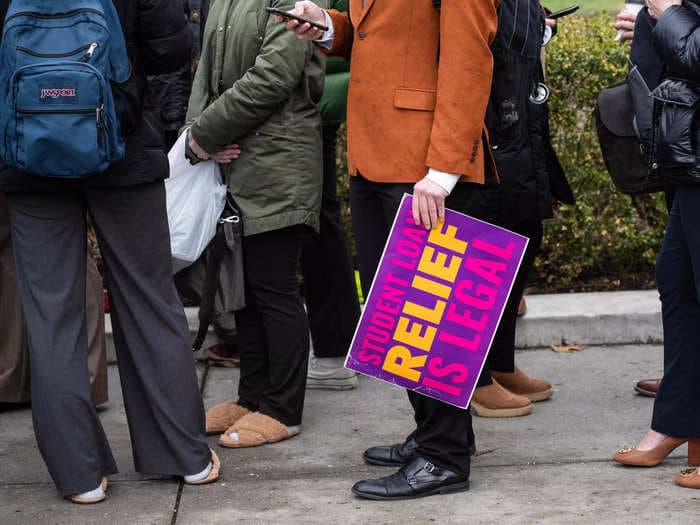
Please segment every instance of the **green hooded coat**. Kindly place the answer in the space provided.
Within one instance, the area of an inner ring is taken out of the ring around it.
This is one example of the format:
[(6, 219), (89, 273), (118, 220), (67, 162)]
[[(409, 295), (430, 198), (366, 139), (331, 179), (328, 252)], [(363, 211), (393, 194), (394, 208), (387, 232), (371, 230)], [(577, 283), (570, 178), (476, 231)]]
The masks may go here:
[(265, 11), (265, 6), (291, 10), (295, 0), (213, 0), (205, 30), (202, 56), (194, 81), (187, 114), (187, 121), (193, 138), (208, 153), (214, 153), (233, 143), (240, 145), (241, 156), (229, 165), (222, 165), (222, 172), (242, 213), (245, 235), (253, 235), (302, 223), (318, 230), (322, 177), (320, 118), (316, 105), (323, 91), (324, 59), (313, 43), (301, 41)]

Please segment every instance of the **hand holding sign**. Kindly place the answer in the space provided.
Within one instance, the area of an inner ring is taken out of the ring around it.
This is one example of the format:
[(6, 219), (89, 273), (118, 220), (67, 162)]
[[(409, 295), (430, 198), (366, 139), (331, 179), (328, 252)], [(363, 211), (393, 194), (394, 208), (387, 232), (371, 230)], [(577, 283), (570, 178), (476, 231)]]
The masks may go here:
[(445, 211), (445, 221), (429, 231), (417, 224), (413, 217), (411, 196), (404, 195), (346, 362), (346, 367), (463, 408), (467, 407), (487, 355), (528, 242), (525, 237), (450, 210)]
[(428, 230), (437, 227), (439, 222), (444, 222), (445, 218), (445, 199), (449, 194), (445, 189), (427, 178), (424, 178), (414, 185), (412, 203), (412, 213), (414, 222), (419, 225), (423, 225)]

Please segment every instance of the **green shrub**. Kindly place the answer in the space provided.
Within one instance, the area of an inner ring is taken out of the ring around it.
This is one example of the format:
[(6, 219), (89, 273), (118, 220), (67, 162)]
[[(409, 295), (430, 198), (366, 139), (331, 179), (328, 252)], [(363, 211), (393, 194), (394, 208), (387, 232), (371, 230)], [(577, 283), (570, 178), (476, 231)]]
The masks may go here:
[[(655, 257), (662, 238), (666, 219), (666, 210), (662, 194), (631, 198), (616, 191), (605, 169), (598, 144), (592, 113), (598, 93), (604, 87), (623, 80), (626, 72), (629, 47), (615, 42), (611, 14), (592, 15), (568, 17), (560, 23), (559, 33), (547, 48), (547, 81), (552, 93), (550, 101), (552, 141), (576, 195), (577, 205), (559, 207), (554, 219), (546, 223), (543, 249), (537, 261), (534, 285), (538, 291), (567, 291), (623, 289), (653, 287)], [(348, 233), (352, 237), (347, 196), (348, 181), (343, 127), (339, 135), (338, 154), (339, 188)]]
[(665, 203), (662, 194), (631, 198), (616, 191), (605, 169), (598, 144), (592, 112), (598, 94), (602, 88), (625, 78), (629, 47), (613, 42), (612, 18), (608, 13), (589, 17), (574, 17), (560, 23), (559, 33), (547, 49), (548, 82), (552, 92), (550, 107), (553, 144), (564, 167), (577, 199), (576, 206), (562, 206), (554, 220), (546, 223), (544, 247), (536, 266), (539, 283), (555, 289), (604, 289), (652, 287), (655, 258), (662, 237), (666, 219)]

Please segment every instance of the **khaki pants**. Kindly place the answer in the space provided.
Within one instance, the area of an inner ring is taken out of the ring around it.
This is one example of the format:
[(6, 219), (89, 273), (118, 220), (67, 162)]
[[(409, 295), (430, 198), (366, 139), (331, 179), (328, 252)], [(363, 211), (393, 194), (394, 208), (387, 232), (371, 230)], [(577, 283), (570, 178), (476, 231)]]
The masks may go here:
[[(26, 328), (19, 295), (14, 259), (12, 253), (9, 222), (5, 197), (0, 192), (0, 335), (0, 403), (18, 403), (30, 401), (30, 370)], [(86, 309), (89, 348), (88, 359), (92, 401), (96, 406), (108, 401), (108, 386), (102, 279), (93, 259), (88, 255), (87, 270)]]

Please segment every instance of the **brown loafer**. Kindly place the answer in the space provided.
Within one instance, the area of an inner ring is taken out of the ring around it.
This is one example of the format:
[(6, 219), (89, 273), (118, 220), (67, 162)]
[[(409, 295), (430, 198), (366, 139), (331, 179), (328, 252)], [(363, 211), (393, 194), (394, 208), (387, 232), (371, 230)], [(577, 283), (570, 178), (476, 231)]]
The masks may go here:
[(661, 382), (661, 378), (656, 379), (647, 379), (641, 380), (636, 384), (634, 388), (640, 395), (648, 397), (656, 397)]
[(524, 416), (530, 413), (532, 409), (532, 403), (525, 397), (516, 395), (507, 390), (495, 381), (490, 385), (476, 388), (471, 401), (471, 405), (478, 416), (485, 417), (499, 418)]
[(526, 301), (524, 297), (521, 297), (518, 307), (517, 313), (517, 317), (523, 317), (527, 312), (527, 306)]
[(516, 395), (525, 397), (532, 402), (539, 402), (550, 398), (553, 394), (553, 388), (551, 384), (543, 380), (530, 377), (516, 367), (512, 373), (491, 371), (491, 377), (506, 389)]
[(700, 469), (696, 468), (688, 468), (690, 469), (685, 469), (678, 474), (675, 479), (675, 483), (680, 486), (685, 488), (700, 489)]

